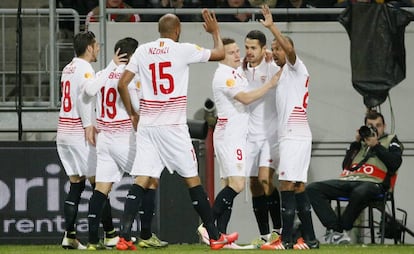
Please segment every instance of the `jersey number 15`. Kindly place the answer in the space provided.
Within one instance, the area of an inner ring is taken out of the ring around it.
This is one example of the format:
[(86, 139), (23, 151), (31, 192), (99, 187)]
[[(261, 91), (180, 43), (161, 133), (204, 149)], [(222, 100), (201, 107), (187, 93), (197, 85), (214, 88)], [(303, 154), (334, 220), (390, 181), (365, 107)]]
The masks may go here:
[[(149, 65), (149, 68), (151, 72), (151, 76), (153, 88), (154, 95), (157, 95), (159, 91), (163, 94), (169, 94), (173, 92), (174, 90), (174, 80), (172, 75), (165, 70), (170, 67), (171, 67), (171, 62), (161, 62), (159, 63), (153, 63)], [(158, 85), (157, 80), (165, 80), (165, 82), (161, 83), (161, 81)], [(158, 73), (158, 78), (157, 76)]]

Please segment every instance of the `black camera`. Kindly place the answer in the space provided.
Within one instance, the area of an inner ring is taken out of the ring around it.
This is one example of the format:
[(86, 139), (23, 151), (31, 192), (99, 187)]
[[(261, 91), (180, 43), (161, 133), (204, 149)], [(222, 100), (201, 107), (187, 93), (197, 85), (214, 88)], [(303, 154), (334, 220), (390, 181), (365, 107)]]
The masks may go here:
[(364, 126), (366, 125), (359, 127), (359, 134), (361, 138), (361, 139), (365, 139), (369, 137), (374, 137), (372, 136), (378, 135), (377, 129), (375, 127), (371, 126)]

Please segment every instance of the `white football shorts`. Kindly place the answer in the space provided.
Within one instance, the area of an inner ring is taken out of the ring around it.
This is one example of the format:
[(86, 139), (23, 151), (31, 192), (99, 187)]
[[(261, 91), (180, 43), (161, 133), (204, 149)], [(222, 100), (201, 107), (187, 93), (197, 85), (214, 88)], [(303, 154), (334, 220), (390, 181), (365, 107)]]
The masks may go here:
[(310, 163), (312, 143), (312, 139), (281, 139), (279, 146), (280, 155), (279, 174), (279, 180), (282, 180), (296, 182), (307, 182), (307, 176)]
[(129, 174), (132, 168), (136, 153), (136, 138), (134, 132), (128, 133), (113, 134), (103, 131), (98, 133), (97, 142), (97, 159), (96, 182), (119, 182), (125, 173)]
[(259, 167), (268, 167), (274, 169), (275, 171), (278, 169), (279, 159), (279, 146), (278, 142), (274, 141), (274, 142), (267, 140), (257, 140), (253, 141), (247, 141), (247, 148), (246, 167), (248, 174), (248, 176), (257, 177), (259, 171)]
[(220, 174), (220, 178), (226, 178), (230, 176), (240, 176), (245, 177), (246, 175), (245, 159), (246, 155), (246, 140), (235, 140), (225, 139), (221, 140), (215, 139), (214, 145), (214, 149), (218, 164), (219, 164)]
[(198, 168), (197, 159), (194, 148), (192, 144), (187, 124), (182, 124), (180, 125), (150, 126), (139, 126), (138, 128), (136, 140), (137, 140), (137, 148), (133, 168), (130, 174), (133, 176), (149, 176), (155, 178), (159, 178), (164, 168), (165, 168), (172, 173), (175, 171), (184, 178), (193, 177), (198, 175)]
[(94, 146), (90, 145), (86, 143), (70, 144), (72, 145), (62, 144), (57, 144), (57, 148), (58, 154), (67, 175), (70, 176), (75, 176), (75, 175), (88, 177), (95, 176), (97, 161), (96, 154), (96, 150)]

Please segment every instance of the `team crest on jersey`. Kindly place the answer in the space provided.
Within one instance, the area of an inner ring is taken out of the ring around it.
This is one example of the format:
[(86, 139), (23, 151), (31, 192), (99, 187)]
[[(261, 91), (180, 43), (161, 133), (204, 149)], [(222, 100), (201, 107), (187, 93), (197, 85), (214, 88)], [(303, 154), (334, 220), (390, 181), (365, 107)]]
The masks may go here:
[(164, 47), (164, 41), (160, 41), (159, 46), (160, 47)]
[(139, 89), (141, 89), (141, 82), (139, 81), (136, 82), (136, 87)]
[(235, 80), (233, 79), (227, 79), (226, 82), (226, 86), (229, 87), (233, 87), (235, 84)]
[(87, 79), (92, 78), (92, 74), (88, 72), (84, 74), (84, 77)]

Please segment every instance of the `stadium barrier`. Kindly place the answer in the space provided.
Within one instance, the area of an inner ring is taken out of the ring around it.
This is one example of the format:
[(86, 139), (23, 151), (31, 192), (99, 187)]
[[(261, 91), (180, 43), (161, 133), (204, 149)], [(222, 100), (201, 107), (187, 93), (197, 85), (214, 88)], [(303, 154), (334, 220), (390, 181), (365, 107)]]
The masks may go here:
[[(0, 162), (2, 166), (2, 173), (0, 177), (0, 244), (60, 244), (64, 230), (63, 202), (69, 189), (69, 182), (58, 156), (55, 142), (0, 142)], [(177, 174), (170, 175), (165, 169), (160, 179), (159, 189), (156, 196), (156, 213), (153, 220), (153, 231), (162, 239), (174, 243), (195, 243), (199, 241), (196, 230), (200, 222), (198, 217), (192, 206), (186, 185)], [(120, 183), (115, 184), (110, 194), (113, 216), (113, 221), (116, 228), (120, 227), (120, 220), (124, 206), (125, 197), (132, 180), (129, 176), (125, 176)], [(82, 242), (87, 242), (88, 225), (87, 221), (88, 201), (92, 193), (91, 187), (88, 183), (80, 201), (77, 225), (78, 236)], [(197, 153), (200, 167), (204, 167), (203, 156), (200, 150), (201, 141), (194, 140), (193, 144)], [(137, 231), (139, 224), (136, 220), (133, 226), (133, 231)], [(177, 235), (177, 228), (181, 230)]]

